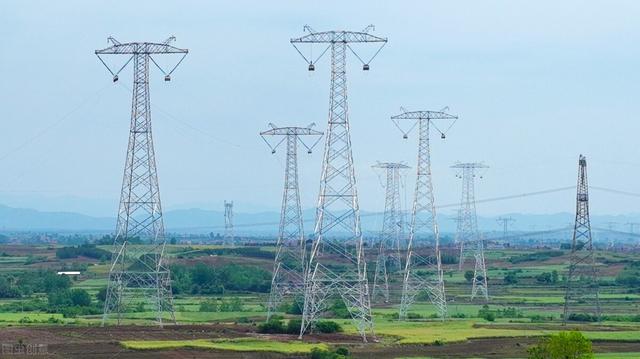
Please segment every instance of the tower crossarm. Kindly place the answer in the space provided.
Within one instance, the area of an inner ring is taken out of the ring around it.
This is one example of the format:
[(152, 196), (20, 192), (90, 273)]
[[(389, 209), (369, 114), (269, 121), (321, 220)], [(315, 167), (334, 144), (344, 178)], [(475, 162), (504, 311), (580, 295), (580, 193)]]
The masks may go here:
[(372, 168), (389, 169), (395, 169), (393, 168), (402, 169), (406, 169), (410, 168), (410, 167), (403, 163), (398, 163), (382, 162), (378, 162), (374, 165), (372, 165)]
[(311, 32), (304, 36), (297, 38), (293, 38), (289, 41), (293, 44), (298, 43), (335, 43), (339, 42), (346, 43), (371, 43), (375, 42), (382, 43), (386, 43), (388, 39), (372, 35), (366, 32), (342, 31), (325, 31), (323, 32)]
[(458, 116), (453, 115), (440, 111), (408, 111), (401, 114), (397, 115), (391, 117), (391, 119), (410, 119), (415, 120), (426, 119), (430, 120), (443, 119), (458, 119)]
[(189, 49), (183, 49), (172, 46), (167, 43), (143, 42), (117, 43), (110, 40), (113, 44), (112, 46), (99, 50), (95, 50), (95, 55), (112, 54), (187, 54)]
[(279, 127), (277, 128), (272, 128), (272, 129), (260, 132), (260, 136), (277, 135), (317, 135), (319, 136), (323, 135), (323, 132), (311, 129), (312, 128), (294, 127)]

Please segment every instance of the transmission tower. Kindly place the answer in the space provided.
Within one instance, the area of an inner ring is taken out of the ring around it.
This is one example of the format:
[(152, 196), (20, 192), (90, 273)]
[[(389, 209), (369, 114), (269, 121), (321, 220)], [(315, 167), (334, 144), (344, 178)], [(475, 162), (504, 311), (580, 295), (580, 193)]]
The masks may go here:
[(613, 233), (614, 229), (614, 226), (618, 225), (617, 224), (617, 222), (614, 222), (610, 221), (605, 224), (607, 224), (608, 232), (608, 239), (607, 250), (612, 251), (615, 249), (615, 243), (614, 239), (615, 233)]
[[(440, 252), (439, 231), (436, 218), (431, 167), (430, 150), (430, 127), (432, 126), (441, 133), (441, 138), (445, 139), (445, 133), (435, 125), (434, 120), (456, 120), (457, 116), (451, 115), (441, 111), (414, 111), (408, 112), (403, 109), (403, 113), (391, 117), (395, 124), (403, 133), (404, 139), (408, 138), (408, 131), (403, 131), (397, 120), (410, 120), (414, 123), (411, 129), (418, 127), (418, 145), (417, 172), (407, 253), (405, 264), (401, 302), (399, 313), (400, 320), (406, 319), (410, 307), (415, 301), (417, 295), (421, 290), (426, 290), (432, 303), (436, 308), (443, 321), (447, 314), (446, 294), (444, 284)], [(420, 275), (418, 271), (421, 267), (427, 271), (427, 275)]]
[[(342, 31), (317, 32), (305, 25), (306, 35), (290, 40), (298, 52), (308, 63), (310, 72), (315, 70), (315, 63), (326, 51), (331, 50), (331, 84), (329, 117), (327, 130), (313, 243), (310, 253), (305, 281), (305, 298), (300, 337), (309, 329), (313, 330), (314, 324), (325, 307), (327, 299), (338, 294), (346, 305), (363, 340), (367, 342), (367, 330), (374, 336), (362, 235), (349, 128), (347, 98), (346, 65), (347, 51), (352, 52), (363, 64), (363, 70), (369, 70), (369, 63), (378, 53), (387, 40), (367, 33), (374, 27), (369, 26), (360, 32)], [(356, 43), (380, 43), (381, 46), (368, 63), (364, 63), (351, 46)], [(296, 44), (326, 44), (326, 48), (316, 60), (308, 60), (297, 47)], [(327, 264), (334, 263), (336, 258), (345, 264), (338, 270)], [(342, 245), (337, 241), (338, 237), (346, 237), (346, 244)], [(319, 248), (324, 248), (320, 257)]]
[(459, 170), (462, 172), (456, 176), (462, 179), (462, 195), (460, 208), (458, 212), (459, 217), (456, 236), (456, 241), (460, 248), (459, 265), (459, 269), (463, 270), (465, 258), (473, 254), (475, 262), (472, 286), (471, 300), (475, 299), (479, 292), (488, 301), (488, 289), (486, 267), (484, 252), (484, 244), (479, 231), (477, 223), (475, 200), (475, 178), (477, 169), (488, 168), (486, 165), (479, 163), (458, 163), (451, 167)]
[(587, 162), (585, 156), (579, 155), (576, 207), (576, 214), (568, 274), (566, 278), (566, 288), (563, 321), (566, 325), (572, 312), (592, 313), (599, 322), (601, 313), (600, 308), (597, 271), (596, 267), (589, 215), (589, 202), (587, 172)]
[[(311, 124), (305, 128), (299, 127), (277, 127), (270, 123), (271, 129), (260, 133), (260, 134), (275, 155), (277, 147), (285, 141), (286, 147), (286, 157), (284, 187), (279, 231), (270, 294), (267, 305), (267, 318), (268, 320), (280, 304), (285, 296), (291, 296), (296, 301), (304, 297), (305, 242), (298, 181), (297, 149), (298, 143), (302, 144), (310, 154), (324, 133), (311, 129), (316, 124)], [(309, 147), (303, 140), (303, 136), (318, 136), (317, 140)], [(282, 140), (273, 145), (264, 136), (283, 136)]]
[[(113, 82), (118, 81), (118, 74), (132, 61), (134, 81), (130, 131), (121, 193), (116, 232), (112, 250), (112, 263), (110, 269), (102, 322), (103, 326), (113, 312), (117, 315), (117, 323), (120, 324), (123, 313), (135, 299), (152, 304), (156, 313), (156, 321), (162, 327), (163, 313), (167, 312), (175, 324), (170, 273), (163, 261), (164, 250), (166, 241), (164, 230), (152, 134), (149, 87), (149, 66), (151, 62), (163, 72), (166, 81), (170, 81), (170, 76), (187, 54), (189, 50), (176, 48), (170, 44), (176, 39), (171, 37), (162, 43), (136, 42), (132, 43), (121, 43), (110, 37), (111, 46), (94, 52), (113, 76)], [(179, 54), (183, 56), (170, 71), (164, 71), (156, 62), (152, 55)], [(128, 60), (117, 72), (113, 72), (103, 60), (101, 55), (124, 55), (129, 55)]]
[(503, 240), (505, 240), (506, 241), (508, 237), (508, 228), (510, 223), (514, 223), (515, 221), (516, 220), (510, 217), (500, 217), (496, 219), (498, 223), (501, 223), (503, 227)]
[(234, 247), (237, 245), (234, 231), (233, 216), (233, 201), (229, 202), (225, 201), (224, 204), (224, 208), (225, 230), (224, 234), (223, 241), (224, 246)]
[(378, 162), (373, 168), (384, 170), (385, 174), (386, 180), (383, 186), (385, 189), (385, 206), (382, 229), (378, 244), (378, 252), (376, 263), (372, 293), (372, 298), (374, 301), (381, 296), (385, 303), (389, 303), (389, 273), (400, 273), (402, 269), (402, 260), (401, 253), (404, 249), (405, 243), (402, 243), (404, 239), (404, 222), (401, 205), (400, 194), (401, 171), (410, 168), (403, 163), (391, 163), (387, 162), (383, 163)]

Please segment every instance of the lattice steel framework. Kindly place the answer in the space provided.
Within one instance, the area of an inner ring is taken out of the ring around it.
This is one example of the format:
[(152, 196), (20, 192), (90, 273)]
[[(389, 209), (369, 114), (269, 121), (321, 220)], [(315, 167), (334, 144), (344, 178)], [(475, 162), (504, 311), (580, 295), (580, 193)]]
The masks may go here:
[[(357, 194), (353, 163), (348, 115), (347, 96), (346, 65), (347, 51), (351, 51), (360, 59), (351, 46), (354, 43), (381, 43), (383, 47), (388, 40), (368, 34), (369, 27), (362, 32), (340, 31), (316, 32), (306, 25), (304, 29), (310, 33), (298, 38), (292, 38), (291, 42), (297, 50), (297, 45), (319, 43), (328, 45), (325, 51), (331, 50), (331, 78), (330, 107), (316, 218), (313, 243), (310, 252), (307, 271), (305, 278), (305, 298), (300, 337), (309, 329), (313, 330), (314, 324), (326, 307), (327, 299), (333, 296), (340, 296), (351, 315), (363, 341), (367, 341), (367, 331), (375, 338), (371, 314), (370, 301)], [(344, 264), (339, 269), (326, 265), (337, 260)], [(309, 70), (315, 70), (312, 59), (309, 63)], [(369, 70), (369, 64), (365, 63), (362, 70)], [(340, 237), (346, 238), (346, 242), (338, 243)], [(322, 248), (322, 256), (318, 251)]]
[(224, 207), (225, 211), (224, 212), (225, 225), (224, 232), (223, 243), (225, 246), (234, 247), (237, 245), (234, 229), (233, 212), (233, 201), (228, 202), (224, 201)]
[(510, 217), (500, 217), (496, 219), (497, 222), (502, 224), (503, 228), (503, 240), (507, 241), (508, 235), (509, 224), (516, 222), (514, 221), (516, 220)]
[(411, 168), (403, 163), (378, 162), (373, 168), (384, 170), (386, 180), (384, 184), (385, 192), (385, 206), (382, 229), (378, 243), (378, 250), (372, 292), (372, 300), (376, 301), (379, 297), (386, 303), (389, 303), (389, 276), (402, 271), (402, 253), (405, 247), (404, 230), (404, 220), (401, 205), (400, 187), (401, 185), (401, 171)]
[(592, 241), (591, 228), (589, 216), (589, 200), (587, 174), (587, 162), (585, 156), (579, 156), (576, 208), (576, 214), (568, 274), (566, 278), (566, 286), (563, 322), (565, 323), (569, 320), (572, 313), (578, 312), (592, 314), (599, 322), (601, 313), (598, 284), (598, 275), (595, 260), (594, 249)]
[[(102, 323), (106, 324), (110, 315), (115, 312), (119, 325), (124, 311), (136, 299), (140, 302), (151, 303), (155, 310), (157, 323), (162, 327), (164, 312), (168, 313), (171, 321), (175, 323), (171, 285), (170, 273), (163, 261), (165, 238), (152, 134), (149, 88), (149, 66), (151, 61), (165, 74), (165, 81), (169, 81), (171, 74), (189, 51), (169, 45), (175, 39), (172, 37), (161, 43), (136, 42), (123, 44), (112, 38), (108, 38), (112, 46), (94, 52), (113, 76), (113, 82), (118, 81), (118, 74), (132, 61), (134, 81), (130, 133), (122, 186), (116, 233), (112, 251), (112, 263), (110, 269)], [(164, 71), (151, 56), (160, 54), (182, 54), (182, 58), (171, 71)], [(112, 71), (103, 60), (101, 55), (121, 54), (130, 55), (128, 61), (116, 72)]]
[[(456, 120), (457, 116), (451, 115), (441, 111), (405, 111), (404, 113), (391, 117), (400, 129), (397, 120), (411, 120), (418, 129), (418, 151), (416, 180), (408, 245), (404, 271), (403, 286), (399, 314), (401, 321), (406, 319), (409, 309), (415, 301), (417, 295), (421, 290), (426, 290), (432, 303), (436, 308), (441, 318), (446, 318), (447, 313), (446, 294), (444, 284), (440, 253), (439, 237), (434, 198), (431, 166), (430, 147), (430, 128), (434, 120)], [(404, 131), (404, 137), (408, 138), (408, 133)], [(443, 139), (445, 133), (440, 131)]]
[(461, 271), (464, 267), (465, 258), (472, 253), (475, 261), (472, 285), (471, 301), (480, 293), (486, 302), (489, 298), (488, 291), (488, 287), (484, 249), (484, 242), (478, 229), (476, 212), (475, 195), (475, 186), (476, 170), (489, 167), (479, 163), (458, 163), (451, 167), (462, 171), (457, 176), (462, 178), (462, 191), (461, 204), (458, 213), (456, 240), (460, 248), (459, 267)]
[[(295, 301), (302, 300), (304, 296), (305, 252), (305, 240), (298, 180), (298, 164), (297, 155), (299, 142), (306, 148), (308, 153), (312, 153), (312, 149), (324, 133), (311, 129), (313, 124), (305, 128), (299, 127), (280, 127), (270, 124), (272, 129), (259, 133), (271, 149), (274, 154), (278, 146), (284, 142), (286, 147), (286, 156), (284, 184), (280, 223), (270, 294), (267, 305), (267, 320), (274, 313), (285, 297), (292, 297)], [(264, 136), (278, 136), (284, 138), (273, 146)], [(317, 140), (309, 147), (303, 140), (303, 136), (317, 136)], [(298, 303), (302, 307), (303, 303)]]

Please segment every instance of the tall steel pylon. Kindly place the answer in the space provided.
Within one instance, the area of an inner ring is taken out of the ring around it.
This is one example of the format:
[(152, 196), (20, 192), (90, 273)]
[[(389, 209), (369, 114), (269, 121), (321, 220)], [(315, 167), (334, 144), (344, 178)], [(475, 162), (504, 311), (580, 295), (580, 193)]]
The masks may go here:
[[(302, 299), (304, 295), (305, 251), (306, 249), (298, 180), (298, 164), (297, 155), (299, 143), (305, 146), (309, 155), (324, 133), (312, 129), (314, 123), (306, 127), (279, 127), (269, 124), (272, 129), (259, 133), (275, 155), (277, 147), (284, 142), (286, 146), (286, 157), (284, 183), (280, 223), (269, 299), (267, 305), (267, 318), (268, 320), (286, 296), (292, 297), (295, 302)], [(307, 145), (303, 140), (303, 136), (318, 136), (317, 140), (311, 145)], [(264, 136), (283, 136), (282, 140), (273, 145)]]
[(503, 228), (503, 240), (506, 240), (508, 237), (508, 232), (509, 224), (515, 222), (515, 219), (514, 219), (510, 217), (500, 217), (496, 219), (497, 222), (502, 224)]
[(233, 201), (228, 202), (224, 201), (224, 208), (225, 230), (224, 232), (223, 243), (225, 246), (234, 247), (237, 245), (235, 236), (234, 227), (233, 216), (234, 218), (233, 209)]
[[(330, 107), (316, 218), (313, 242), (309, 257), (307, 272), (305, 276), (305, 298), (300, 337), (309, 329), (313, 330), (314, 324), (326, 307), (326, 300), (332, 296), (340, 296), (351, 315), (363, 341), (367, 341), (367, 332), (374, 336), (366, 267), (352, 154), (347, 101), (346, 60), (348, 51), (352, 52), (357, 58), (361, 59), (350, 45), (356, 43), (382, 43), (377, 53), (388, 40), (368, 33), (372, 25), (360, 32), (342, 31), (317, 32), (305, 25), (306, 35), (291, 40), (292, 44), (308, 63), (310, 72), (315, 70), (315, 59), (308, 60), (295, 44), (326, 44), (327, 46), (318, 59), (327, 51), (331, 49), (331, 76)], [(345, 264), (338, 270), (328, 264), (337, 260)], [(363, 64), (363, 70), (369, 70), (369, 62)], [(339, 237), (346, 238), (346, 242), (338, 243)], [(318, 254), (322, 247), (322, 255)]]
[(456, 240), (460, 248), (459, 265), (459, 269), (463, 270), (465, 258), (472, 253), (475, 261), (472, 285), (471, 301), (480, 293), (486, 301), (489, 298), (487, 276), (484, 249), (484, 243), (478, 228), (475, 201), (475, 185), (476, 169), (489, 168), (485, 165), (480, 163), (458, 163), (451, 167), (459, 170), (462, 172), (456, 176), (462, 179), (462, 191), (461, 204), (458, 213)]
[[(117, 315), (117, 323), (120, 324), (123, 314), (134, 299), (144, 302), (149, 302), (154, 306), (157, 323), (162, 326), (164, 312), (168, 312), (171, 320), (175, 324), (170, 273), (163, 261), (164, 250), (166, 241), (164, 230), (152, 134), (149, 88), (149, 66), (151, 61), (165, 74), (165, 81), (170, 81), (170, 76), (189, 51), (169, 45), (176, 39), (172, 37), (161, 43), (140, 42), (128, 43), (121, 43), (110, 37), (108, 40), (112, 46), (94, 52), (113, 76), (113, 82), (118, 81), (118, 74), (132, 61), (134, 81), (130, 132), (117, 223), (117, 228), (112, 250), (112, 263), (110, 269), (102, 322), (104, 326), (112, 312)], [(182, 57), (171, 71), (164, 71), (156, 62), (151, 55), (182, 54)], [(112, 71), (103, 60), (101, 55), (129, 55), (127, 62), (116, 72)]]
[(372, 300), (376, 300), (381, 296), (385, 303), (389, 303), (389, 274), (398, 273), (402, 271), (402, 253), (405, 247), (404, 230), (404, 220), (401, 205), (400, 187), (401, 183), (401, 171), (411, 168), (403, 163), (378, 162), (373, 168), (384, 170), (386, 180), (383, 186), (385, 189), (385, 206), (382, 229), (378, 243), (378, 250), (372, 292)]
[[(441, 134), (441, 138), (445, 139), (445, 132), (439, 130), (434, 124), (433, 120), (456, 120), (457, 116), (451, 115), (442, 111), (405, 111), (401, 114), (391, 117), (398, 128), (402, 130), (397, 121), (402, 119), (414, 121), (413, 129), (417, 124), (418, 130), (418, 145), (417, 172), (407, 253), (405, 264), (401, 302), (399, 313), (399, 317), (402, 321), (407, 318), (408, 311), (420, 291), (426, 290), (432, 303), (436, 308), (440, 317), (444, 319), (447, 315), (446, 297), (440, 253), (439, 235), (433, 190), (430, 150), (430, 127), (434, 126)], [(419, 275), (419, 269), (426, 269), (427, 275)], [(402, 131), (405, 139), (408, 138), (408, 132)]]
[(576, 312), (592, 314), (599, 322), (601, 313), (598, 285), (598, 277), (592, 240), (589, 213), (589, 200), (587, 174), (587, 162), (585, 156), (581, 155), (579, 157), (575, 221), (568, 273), (566, 277), (566, 285), (563, 322), (570, 320), (570, 315)]

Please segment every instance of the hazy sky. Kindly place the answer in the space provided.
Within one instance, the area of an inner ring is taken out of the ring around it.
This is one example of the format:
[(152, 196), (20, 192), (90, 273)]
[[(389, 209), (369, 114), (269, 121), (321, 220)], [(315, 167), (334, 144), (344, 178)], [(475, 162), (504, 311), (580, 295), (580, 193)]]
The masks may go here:
[[(383, 207), (383, 191), (371, 164), (380, 161), (404, 161), (414, 167), (417, 143), (414, 135), (405, 141), (389, 119), (402, 106), (412, 110), (449, 108), (460, 117), (445, 141), (433, 136), (432, 159), (437, 203), (457, 202), (461, 186), (450, 166), (456, 161), (483, 161), (491, 167), (477, 186), (478, 199), (575, 185), (578, 153), (588, 155), (590, 184), (639, 193), (638, 124), (640, 6), (638, 1), (228, 1), (39, 1), (17, 0), (0, 4), (0, 169), (0, 201), (12, 205), (110, 215), (116, 212), (129, 127), (131, 71), (124, 72), (116, 86), (92, 51), (107, 46), (106, 38), (111, 35), (122, 41), (161, 41), (173, 34), (178, 38), (175, 45), (191, 51), (168, 84), (157, 70), (152, 73), (151, 92), (155, 143), (162, 198), (165, 208), (194, 207), (222, 209), (223, 200), (236, 200), (236, 212), (280, 208), (284, 151), (273, 156), (257, 134), (271, 122), (281, 125), (305, 125), (313, 121), (324, 131), (328, 114), (329, 64), (326, 56), (311, 76), (288, 40), (301, 34), (304, 23), (318, 30), (344, 29), (358, 30), (375, 23), (376, 35), (390, 38), (388, 44), (365, 74), (352, 56), (348, 72), (351, 130), (361, 208), (374, 211)], [(573, 211), (575, 193), (567, 191), (558, 194), (479, 205), (480, 215), (513, 212), (539, 213)], [(308, 209), (316, 204), (322, 153), (320, 145), (313, 155), (300, 154), (300, 164), (303, 205)], [(633, 198), (594, 191), (592, 213), (639, 212)], [(414, 176), (408, 175), (406, 197), (412, 196)]]

